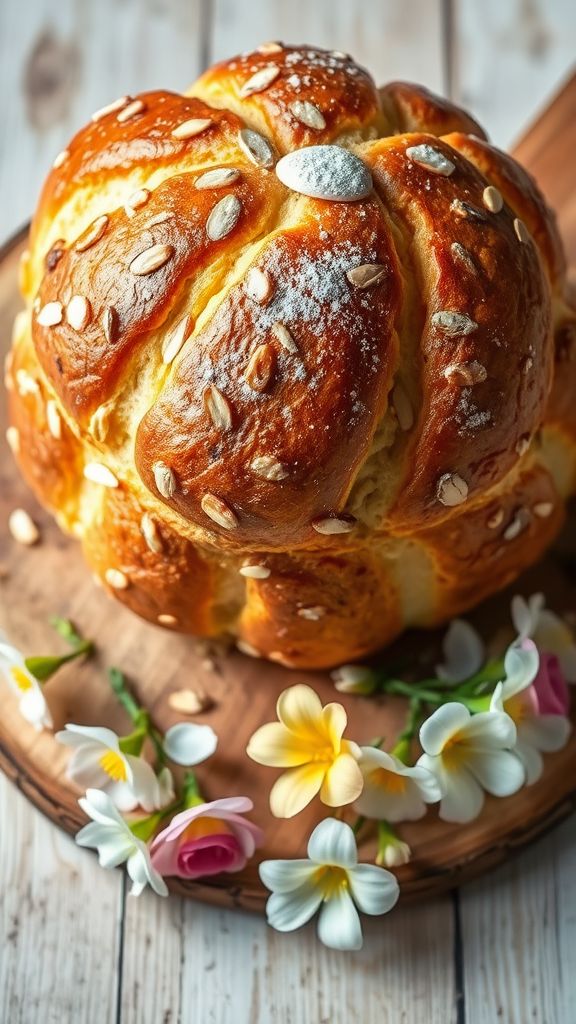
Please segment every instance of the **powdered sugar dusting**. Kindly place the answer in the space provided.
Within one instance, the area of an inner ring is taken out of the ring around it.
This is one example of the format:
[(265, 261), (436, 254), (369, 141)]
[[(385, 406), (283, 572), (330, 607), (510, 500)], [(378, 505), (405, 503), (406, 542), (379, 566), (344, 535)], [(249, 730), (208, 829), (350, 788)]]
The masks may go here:
[(355, 155), (339, 146), (325, 145), (306, 147), (287, 154), (279, 160), (276, 166), (276, 173), (281, 182), (294, 191), (315, 198), (348, 202), (366, 198), (372, 190), (373, 185), (371, 174), (367, 166)]

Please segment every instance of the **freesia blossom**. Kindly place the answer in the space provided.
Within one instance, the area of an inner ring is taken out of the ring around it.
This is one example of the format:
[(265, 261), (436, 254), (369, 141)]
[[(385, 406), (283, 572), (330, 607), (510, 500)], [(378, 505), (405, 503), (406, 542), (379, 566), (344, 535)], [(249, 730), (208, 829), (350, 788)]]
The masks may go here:
[(369, 695), (373, 693), (376, 688), (377, 682), (376, 675), (372, 669), (363, 665), (348, 664), (339, 667), (331, 672), (331, 677), (334, 682), (335, 688), (338, 692), (360, 695)]
[(266, 907), (268, 923), (277, 930), (287, 932), (304, 926), (319, 909), (318, 936), (325, 945), (338, 950), (356, 950), (361, 948), (363, 939), (358, 911), (374, 916), (384, 914), (395, 905), (399, 894), (398, 884), (393, 874), (373, 864), (358, 864), (356, 840), (350, 825), (329, 817), (321, 822), (311, 834), (308, 845), (308, 859), (264, 861), (260, 866), (260, 876), (263, 882), (272, 892)]
[[(521, 787), (525, 779), (523, 765), (510, 749), (516, 742), (516, 728), (510, 716), (501, 710), (494, 710), (471, 715), (469, 710), (460, 702), (449, 702), (439, 707), (423, 724), (420, 731), (420, 742), (424, 752), (417, 762), (418, 766), (426, 768), (436, 776), (443, 791), (439, 813), (441, 818), (447, 821), (466, 823), (478, 816), (484, 803), (484, 791), (500, 797), (511, 795)], [(501, 692), (501, 684), (497, 684), (496, 693)]]
[(279, 722), (266, 724), (256, 731), (249, 741), (246, 753), (259, 764), (289, 769), (275, 782), (270, 794), (270, 807), (275, 817), (288, 818), (298, 813), (319, 793), (321, 801), (330, 806), (340, 806), (351, 803), (358, 798), (363, 786), (363, 777), (357, 762), (361, 756), (359, 746), (343, 738), (347, 722), (346, 712), (340, 703), (330, 703), (323, 707), (317, 694), (307, 685), (295, 685), (284, 691), (278, 698), (277, 711)]
[(481, 668), (485, 660), (485, 647), (481, 636), (471, 624), (465, 620), (459, 619), (454, 619), (450, 623), (443, 640), (443, 648), (444, 662), (435, 667), (439, 679), (457, 684), (475, 675)]
[(118, 736), (112, 729), (68, 724), (55, 736), (60, 743), (73, 748), (73, 753), (67, 768), (68, 777), (81, 788), (101, 789), (108, 793), (116, 806), (122, 811), (130, 811), (139, 806), (148, 811), (156, 810), (170, 802), (174, 796), (172, 775), (168, 769), (164, 769), (157, 778), (151, 765), (141, 757), (123, 753)]
[(107, 793), (94, 789), (88, 789), (85, 796), (78, 801), (83, 810), (93, 820), (78, 832), (75, 838), (78, 845), (97, 849), (100, 865), (105, 868), (112, 868), (126, 862), (128, 874), (132, 881), (131, 893), (138, 896), (148, 883), (155, 892), (162, 896), (167, 896), (168, 892), (165, 882), (152, 865), (149, 851), (145, 843), (134, 836), (128, 825), (121, 816)]
[(426, 813), (426, 804), (438, 802), (443, 794), (438, 778), (425, 768), (419, 766), (409, 767), (392, 754), (374, 747), (361, 747), (360, 767), (364, 780), (363, 790), (353, 806), (357, 813), (371, 819), (384, 819), (391, 822), (409, 821), (421, 818)]
[(253, 809), (253, 802), (248, 797), (232, 797), (195, 805), (175, 815), (170, 824), (157, 835), (151, 846), (152, 864), (161, 875), (194, 879), (225, 872), (229, 873), (241, 870), (263, 840), (263, 833), (256, 825), (244, 818), (243, 814)]
[(518, 644), (527, 639), (533, 639), (540, 651), (556, 655), (565, 678), (570, 683), (576, 683), (576, 643), (573, 633), (561, 618), (545, 607), (545, 599), (541, 592), (533, 595), (527, 600), (517, 595), (512, 600), (512, 618), (518, 633)]
[(18, 696), (20, 714), (39, 731), (44, 728), (53, 729), (53, 722), (50, 712), (39, 682), (27, 668), (24, 657), (18, 649), (5, 642), (4, 638), (0, 636), (0, 671), (13, 691)]
[[(558, 707), (566, 707), (565, 702), (560, 702), (550, 680), (551, 665), (549, 660), (539, 664), (538, 650), (531, 640), (525, 639), (520, 647), (513, 646), (508, 650), (505, 660), (506, 677), (502, 685), (498, 687), (492, 698), (491, 709), (497, 712), (504, 711), (516, 724), (516, 740), (514, 750), (525, 769), (527, 784), (532, 784), (540, 778), (543, 770), (542, 752), (554, 752), (565, 746), (571, 730), (570, 721), (561, 713), (546, 713), (554, 695)], [(548, 659), (552, 658), (552, 670), (559, 673), (559, 666), (554, 656), (549, 655)]]

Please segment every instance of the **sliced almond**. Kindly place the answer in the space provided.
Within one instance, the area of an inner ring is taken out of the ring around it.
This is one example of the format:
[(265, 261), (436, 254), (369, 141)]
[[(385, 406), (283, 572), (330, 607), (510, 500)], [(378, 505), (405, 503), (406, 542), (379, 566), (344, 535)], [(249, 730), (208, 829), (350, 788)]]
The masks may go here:
[(140, 523), (140, 529), (147, 546), (150, 551), (154, 553), (159, 554), (163, 552), (163, 544), (155, 521), (149, 513), (144, 513), (141, 518)]
[(227, 236), (233, 230), (237, 223), (242, 211), (242, 203), (235, 195), (229, 194), (222, 198), (213, 208), (207, 220), (206, 227), (207, 236), (213, 241), (217, 241)]
[(17, 543), (27, 546), (31, 546), (37, 543), (40, 537), (40, 532), (28, 512), (21, 508), (17, 508), (10, 513), (8, 522), (9, 530), (12, 536)]
[(104, 573), (104, 577), (109, 586), (116, 590), (123, 590), (128, 588), (130, 584), (128, 576), (120, 570), (113, 568), (107, 568)]
[(265, 303), (270, 297), (272, 293), (272, 281), (268, 272), (264, 271), (259, 268), (253, 267), (248, 272), (244, 284), (244, 288), (250, 299), (261, 304)]
[(269, 481), (278, 482), (284, 479), (289, 475), (287, 469), (282, 463), (272, 456), (265, 455), (254, 458), (251, 463), (251, 469), (257, 476)]
[(274, 164), (274, 152), (268, 140), (258, 133), (250, 129), (242, 129), (238, 135), (238, 142), (241, 149), (244, 153), (252, 162), (258, 166), (266, 168), (271, 168)]
[(379, 283), (385, 277), (387, 272), (384, 266), (377, 264), (364, 264), (347, 271), (346, 276), (349, 282), (355, 287), (362, 290), (372, 287)]
[(174, 256), (174, 247), (166, 244), (158, 243), (148, 248), (135, 257), (131, 262), (129, 266), (130, 272), (136, 276), (144, 276), (154, 272), (166, 264)]
[(53, 438), (60, 439), (62, 431), (62, 422), (57, 403), (54, 399), (49, 399), (46, 404), (46, 420), (49, 432)]
[(168, 701), (170, 708), (179, 713), (191, 715), (199, 714), (212, 705), (209, 697), (204, 692), (190, 689), (181, 689), (170, 694)]
[(51, 327), (59, 325), (63, 319), (63, 307), (61, 302), (57, 301), (53, 301), (47, 303), (41, 308), (36, 317), (37, 323), (44, 327)]
[(323, 130), (326, 126), (326, 122), (324, 116), (317, 106), (307, 101), (296, 100), (291, 104), (289, 109), (293, 115), (299, 122), (312, 129), (317, 130)]
[(108, 216), (102, 215), (93, 221), (77, 240), (74, 247), (77, 252), (84, 252), (101, 239), (106, 231), (109, 221)]
[(194, 183), (195, 188), (202, 190), (225, 187), (236, 182), (241, 176), (241, 172), (235, 168), (231, 167), (225, 167), (208, 171), (199, 176)]
[(208, 491), (203, 497), (201, 501), (201, 505), (202, 509), (209, 518), (225, 529), (235, 529), (239, 524), (238, 518), (232, 508), (224, 501)]
[(212, 118), (192, 118), (178, 125), (171, 133), (174, 138), (181, 140), (186, 140), (198, 136), (207, 130), (213, 123)]
[(84, 330), (91, 320), (92, 312), (91, 305), (88, 299), (82, 295), (74, 295), (67, 304), (66, 311), (66, 318), (69, 325), (77, 332)]
[(210, 384), (205, 390), (203, 396), (204, 406), (216, 429), (224, 431), (229, 430), (232, 426), (232, 412), (231, 407), (227, 399), (219, 389), (214, 384)]
[(239, 573), (246, 578), (261, 579), (267, 579), (271, 574), (271, 570), (266, 566), (259, 564), (245, 564), (239, 568)]
[(153, 473), (156, 486), (160, 494), (167, 499), (171, 499), (174, 495), (176, 491), (176, 478), (172, 469), (162, 461), (157, 461), (152, 468)]
[(276, 65), (270, 64), (254, 73), (240, 88), (239, 93), (242, 98), (246, 98), (267, 88), (277, 79), (280, 73), (280, 68)]
[(464, 479), (457, 473), (445, 473), (439, 479), (437, 485), (437, 496), (439, 501), (444, 505), (448, 507), (456, 506), (464, 502), (468, 496), (468, 485)]
[(351, 532), (354, 528), (356, 524), (356, 519), (352, 516), (333, 515), (333, 516), (319, 517), (312, 521), (311, 525), (315, 531), (323, 535), (327, 535), (345, 534)]
[(258, 392), (265, 391), (271, 379), (274, 369), (275, 353), (271, 345), (267, 344), (260, 344), (251, 354), (248, 365), (244, 374), (245, 381), (251, 389)]
[(276, 322), (271, 329), (273, 334), (276, 339), (285, 350), (293, 354), (298, 352), (298, 347), (287, 327), (282, 322)]
[(119, 482), (117, 478), (108, 467), (101, 463), (97, 462), (89, 462), (84, 467), (83, 474), (86, 479), (92, 482), (106, 487), (113, 488), (118, 487)]
[(193, 323), (192, 319), (189, 315), (185, 315), (177, 324), (173, 330), (167, 337), (164, 342), (162, 349), (162, 359), (165, 364), (170, 364), (177, 356), (185, 342), (191, 334)]

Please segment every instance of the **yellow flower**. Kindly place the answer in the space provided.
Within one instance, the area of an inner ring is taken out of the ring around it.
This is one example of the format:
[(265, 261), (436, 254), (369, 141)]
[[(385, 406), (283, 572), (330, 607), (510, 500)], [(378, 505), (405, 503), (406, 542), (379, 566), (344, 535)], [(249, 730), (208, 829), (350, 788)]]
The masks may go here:
[(275, 783), (270, 794), (270, 807), (275, 817), (288, 818), (297, 814), (319, 793), (322, 801), (328, 806), (335, 807), (351, 803), (359, 797), (363, 784), (363, 776), (357, 763), (362, 753), (356, 744), (343, 738), (348, 716), (340, 703), (330, 703), (323, 707), (317, 694), (307, 685), (294, 685), (280, 695), (277, 704), (278, 722), (266, 724), (256, 731), (248, 743), (247, 752), (254, 761), (267, 766), (289, 768)]

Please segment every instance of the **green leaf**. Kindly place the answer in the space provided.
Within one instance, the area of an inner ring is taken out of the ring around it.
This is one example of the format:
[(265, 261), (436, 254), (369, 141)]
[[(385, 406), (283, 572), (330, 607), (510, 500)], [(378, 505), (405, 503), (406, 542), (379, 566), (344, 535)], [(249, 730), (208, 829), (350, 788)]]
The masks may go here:
[(55, 616), (50, 619), (50, 624), (61, 637), (72, 646), (78, 646), (84, 643), (84, 638), (78, 632), (71, 621), (67, 619)]
[(25, 665), (31, 673), (38, 681), (43, 683), (47, 681), (60, 667), (69, 662), (84, 654), (89, 654), (92, 649), (92, 645), (90, 641), (82, 641), (79, 647), (67, 655), (33, 656), (25, 659)]

